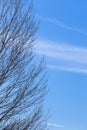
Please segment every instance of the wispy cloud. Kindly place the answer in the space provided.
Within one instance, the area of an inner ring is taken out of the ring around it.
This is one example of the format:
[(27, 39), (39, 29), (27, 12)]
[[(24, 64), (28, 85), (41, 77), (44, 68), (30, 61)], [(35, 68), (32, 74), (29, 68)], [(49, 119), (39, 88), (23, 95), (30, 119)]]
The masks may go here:
[(68, 67), (55, 65), (47, 65), (46, 67), (51, 69), (58, 70), (66, 71), (71, 72), (80, 73), (87, 74), (87, 69), (81, 68), (79, 68), (75, 67), (77, 68), (73, 67)]
[(67, 30), (74, 31), (74, 32), (78, 32), (79, 33), (87, 36), (87, 32), (80, 28), (74, 27), (73, 25), (73, 27), (68, 25), (61, 21), (55, 18), (47, 17), (40, 16), (39, 14), (36, 14), (37, 18), (43, 21), (45, 21), (56, 25)]
[(61, 128), (64, 128), (64, 126), (59, 124), (49, 123), (46, 124), (49, 126)]
[(39, 40), (38, 42), (37, 49), (37, 53), (40, 55), (45, 54), (47, 58), (48, 62), (50, 59), (50, 64), (49, 61), (47, 67), (51, 69), (61, 70), (66, 71), (79, 73), (83, 73), (87, 74), (87, 49), (85, 48), (74, 46), (72, 46), (68, 44), (63, 44), (57, 43), (50, 41), (43, 40)]
[(87, 49), (83, 48), (70, 45), (66, 44), (56, 43), (51, 41), (47, 41), (41, 40), (43, 41), (38, 41), (38, 45), (37, 50), (39, 54), (45, 54), (47, 57), (58, 60), (60, 59), (63, 60), (71, 61), (75, 63), (78, 63), (87, 65)]

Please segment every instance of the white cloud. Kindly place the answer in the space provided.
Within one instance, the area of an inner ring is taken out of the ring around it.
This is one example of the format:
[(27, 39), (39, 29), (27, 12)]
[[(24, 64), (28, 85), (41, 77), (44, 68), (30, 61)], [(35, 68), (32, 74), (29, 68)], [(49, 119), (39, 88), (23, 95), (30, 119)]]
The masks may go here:
[(78, 68), (76, 67), (77, 68), (73, 67), (74, 68), (62, 66), (52, 65), (47, 65), (46, 67), (51, 69), (58, 70), (66, 71), (71, 72), (80, 73), (87, 74), (87, 69)]
[(64, 126), (59, 124), (49, 123), (46, 124), (49, 126), (61, 128), (64, 128)]
[(41, 19), (40, 20), (48, 22), (56, 25), (60, 27), (71, 31), (78, 32), (79, 33), (87, 36), (87, 32), (80, 28), (74, 27), (72, 27), (67, 25), (61, 21), (57, 20), (56, 18), (46, 17), (41, 16), (38, 14), (36, 14), (37, 18)]
[[(50, 41), (43, 40), (39, 40), (36, 48), (37, 48), (37, 53), (40, 55), (45, 54), (47, 58), (48, 62), (49, 60), (51, 61), (49, 65), (49, 63), (47, 63), (47, 67), (51, 69), (60, 70), (73, 72), (80, 73), (86, 73), (87, 75), (87, 48), (85, 48), (74, 46), (67, 44), (63, 44), (57, 43)], [(67, 65), (64, 64), (66, 63)], [(60, 65), (61, 63), (61, 67)]]
[(87, 65), (87, 49), (79, 47), (73, 46), (67, 44), (63, 44), (57, 43), (50, 41), (38, 41), (37, 49), (37, 53), (41, 54), (45, 54), (47, 57), (52, 58), (56, 60), (62, 59), (61, 60), (71, 61), (75, 63), (78, 63)]

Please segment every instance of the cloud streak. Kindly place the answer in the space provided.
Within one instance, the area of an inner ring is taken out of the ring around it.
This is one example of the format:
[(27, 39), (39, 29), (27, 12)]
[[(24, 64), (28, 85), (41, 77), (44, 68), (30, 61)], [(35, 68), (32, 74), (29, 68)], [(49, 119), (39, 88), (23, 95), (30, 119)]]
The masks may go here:
[(55, 65), (48, 65), (45, 67), (55, 70), (59, 70), (71, 72), (80, 73), (87, 74), (87, 69), (79, 68), (75, 67), (77, 68), (73, 67), (67, 67)]
[(37, 52), (40, 56), (41, 55), (45, 54), (47, 58), (48, 61), (47, 66), (47, 67), (51, 69), (60, 70), (72, 72), (81, 73), (87, 74), (87, 49), (85, 48), (74, 46), (68, 45), (70, 44), (63, 44), (57, 43), (50, 41), (43, 40), (39, 40), (38, 43), (37, 48)]
[(62, 59), (60, 60), (70, 61), (76, 63), (87, 65), (87, 49), (79, 47), (73, 46), (67, 44), (63, 44), (57, 43), (50, 41), (38, 41), (37, 53), (41, 54), (45, 54), (47, 57), (57, 60)]
[(49, 126), (60, 128), (64, 128), (64, 126), (63, 125), (51, 123), (47, 123), (48, 127)]
[(87, 36), (87, 32), (80, 28), (74, 27), (67, 25), (63, 22), (56, 19), (57, 18), (45, 17), (41, 16), (38, 14), (36, 14), (37, 18), (41, 20), (41, 21), (45, 21), (56, 25), (64, 29), (75, 32), (82, 34), (86, 36)]

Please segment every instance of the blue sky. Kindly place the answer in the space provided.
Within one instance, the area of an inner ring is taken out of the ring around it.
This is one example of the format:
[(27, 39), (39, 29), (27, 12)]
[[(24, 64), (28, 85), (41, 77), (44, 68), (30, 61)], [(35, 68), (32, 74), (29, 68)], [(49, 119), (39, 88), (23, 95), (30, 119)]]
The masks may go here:
[(40, 55), (45, 54), (46, 58), (47, 69), (49, 80), (48, 84), (49, 90), (49, 92), (46, 98), (45, 105), (46, 109), (50, 108), (51, 118), (48, 123), (48, 126), (52, 126), (51, 130), (87, 130), (87, 1), (85, 0), (36, 0), (35, 2), (37, 19), (40, 20), (40, 24), (37, 36), (37, 46), (38, 54)]

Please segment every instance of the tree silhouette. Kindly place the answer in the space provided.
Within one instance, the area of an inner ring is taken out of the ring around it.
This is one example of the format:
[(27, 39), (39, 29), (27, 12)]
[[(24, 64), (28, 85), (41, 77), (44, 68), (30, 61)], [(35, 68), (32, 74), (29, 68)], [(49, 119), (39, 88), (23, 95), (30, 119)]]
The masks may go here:
[(43, 100), (46, 93), (46, 90), (47, 82), (45, 78), (45, 74), (43, 66), (43, 58), (39, 63), (38, 61), (35, 54), (34, 50), (35, 38), (35, 34), (37, 30), (37, 25), (35, 22), (35, 18), (33, 4), (32, 0), (0, 0), (0, 129), (3, 130), (45, 130), (46, 126), (46, 121), (43, 115), (42, 107), (43, 103)]

